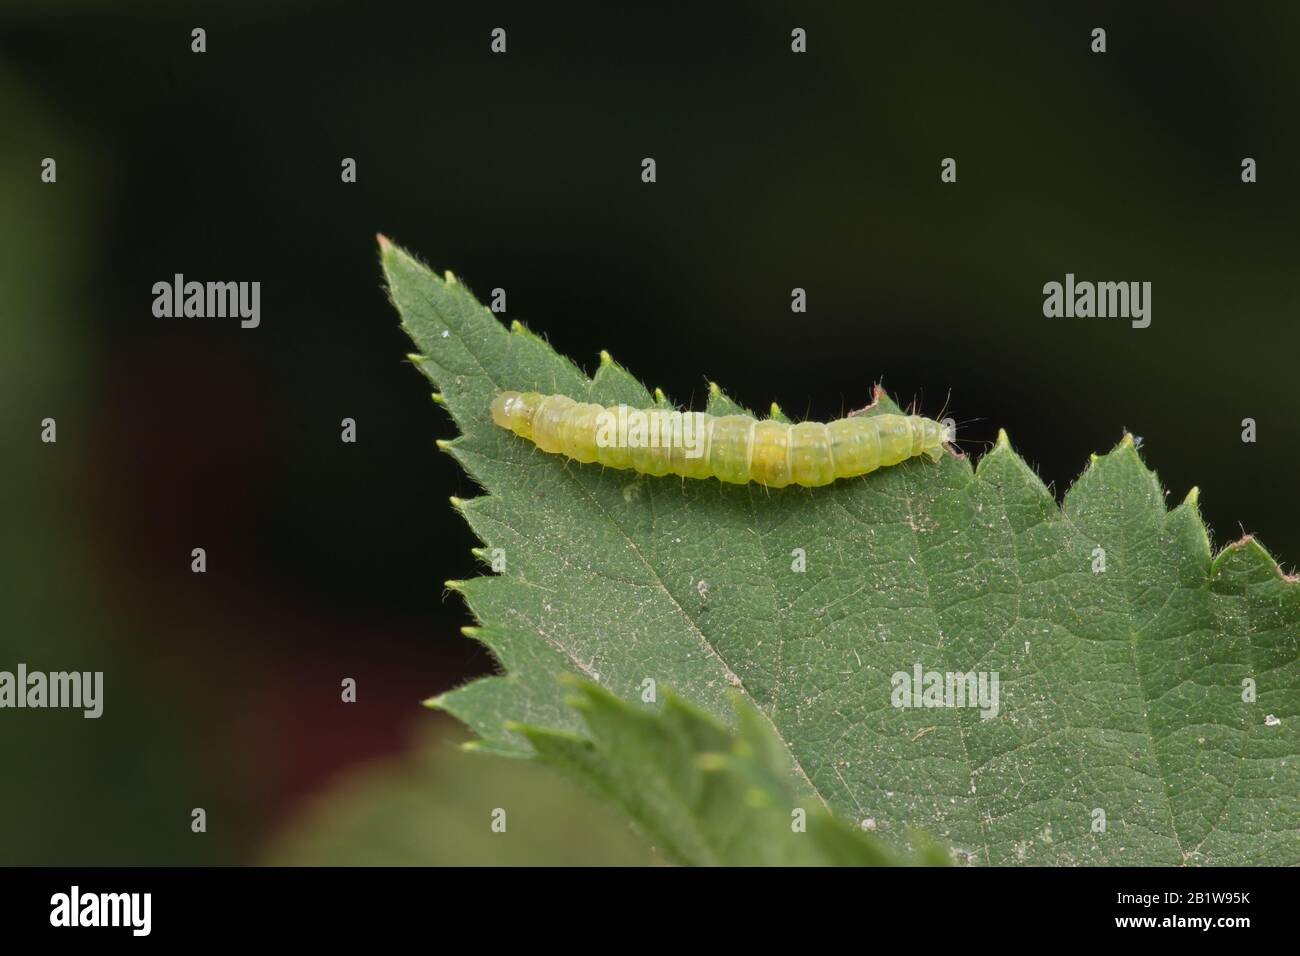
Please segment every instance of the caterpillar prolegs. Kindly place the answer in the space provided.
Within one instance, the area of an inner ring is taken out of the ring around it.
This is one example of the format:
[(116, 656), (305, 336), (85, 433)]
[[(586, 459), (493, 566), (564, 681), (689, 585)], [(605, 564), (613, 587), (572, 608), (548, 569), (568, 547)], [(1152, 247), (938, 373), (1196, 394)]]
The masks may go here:
[(562, 454), (578, 461), (658, 476), (671, 474), (698, 479), (714, 477), (726, 483), (744, 484), (752, 481), (774, 489), (793, 484), (809, 487), (825, 486), (838, 479), (859, 476), (922, 454), (937, 462), (951, 436), (940, 422), (915, 415), (886, 414), (842, 418), (828, 423), (805, 422), (794, 424), (739, 415), (718, 416), (665, 409), (636, 410), (624, 405), (610, 407), (574, 401), (566, 396), (503, 390), (490, 404), (493, 422), (532, 442), (543, 452)]

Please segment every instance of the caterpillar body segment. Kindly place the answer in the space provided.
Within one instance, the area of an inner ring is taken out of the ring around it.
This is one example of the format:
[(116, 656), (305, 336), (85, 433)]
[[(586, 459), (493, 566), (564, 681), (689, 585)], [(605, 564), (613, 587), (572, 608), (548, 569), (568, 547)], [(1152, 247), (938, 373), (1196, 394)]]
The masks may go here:
[(848, 417), (825, 423), (760, 420), (744, 415), (713, 415), (657, 409), (642, 410), (577, 402), (565, 396), (503, 390), (491, 403), (493, 422), (534, 443), (541, 451), (564, 455), (577, 461), (658, 476), (673, 474), (692, 479), (715, 478), (734, 485), (755, 482), (775, 489), (794, 484), (807, 487), (825, 486), (838, 479), (859, 476), (922, 454), (938, 462), (950, 437), (942, 423), (919, 416), (895, 414)]

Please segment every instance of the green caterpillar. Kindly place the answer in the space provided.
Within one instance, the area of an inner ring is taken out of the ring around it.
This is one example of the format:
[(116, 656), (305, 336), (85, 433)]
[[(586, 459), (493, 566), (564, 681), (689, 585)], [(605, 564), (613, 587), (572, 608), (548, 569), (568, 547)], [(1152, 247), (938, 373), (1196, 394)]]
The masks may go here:
[(740, 415), (717, 416), (666, 409), (636, 410), (624, 405), (608, 407), (574, 401), (567, 396), (503, 390), (490, 403), (493, 422), (534, 443), (542, 452), (563, 454), (574, 460), (659, 476), (671, 474), (693, 479), (713, 478), (741, 485), (752, 481), (773, 489), (793, 484), (809, 487), (825, 486), (838, 479), (859, 476), (922, 454), (937, 462), (952, 435), (944, 424), (921, 416), (893, 414), (841, 418), (827, 424), (811, 422), (792, 424)]

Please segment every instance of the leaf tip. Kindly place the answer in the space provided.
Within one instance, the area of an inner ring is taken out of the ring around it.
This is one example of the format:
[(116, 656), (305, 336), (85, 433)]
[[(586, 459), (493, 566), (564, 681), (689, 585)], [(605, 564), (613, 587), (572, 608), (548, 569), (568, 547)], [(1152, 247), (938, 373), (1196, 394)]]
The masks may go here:
[(613, 364), (613, 358), (607, 350), (601, 350), (599, 354), (599, 359), (601, 367), (606, 367)]
[(464, 581), (453, 579), (448, 580), (444, 581), (444, 587), (452, 591), (458, 591), (463, 589)]
[(430, 394), (433, 402), (439, 406), (446, 407), (447, 403), (445, 396), (440, 392), (434, 392)]
[(655, 387), (654, 394), (655, 400), (657, 404), (667, 404), (667, 396), (660, 387)]
[[(449, 501), (453, 508), (460, 512), (465, 507), (465, 501), (457, 496), (453, 495), (449, 497)], [(442, 448), (441, 443), (441, 439), (438, 446)]]
[(781, 419), (785, 417), (784, 413), (777, 402), (773, 401), (771, 404), (769, 412), (769, 417), (773, 419)]
[(1197, 486), (1193, 486), (1186, 495), (1183, 503), (1195, 507), (1199, 505), (1199, 489)]
[(472, 625), (465, 625), (460, 628), (461, 633), (466, 637), (475, 640), (480, 640), (484, 630), (480, 627)]
[(1008, 434), (1004, 428), (999, 428), (995, 444), (995, 448), (1006, 449), (1010, 449), (1010, 443)]
[(1236, 540), (1231, 542), (1226, 546), (1225, 551), (1243, 551), (1248, 550), (1253, 551), (1257, 550), (1261, 552), (1267, 553), (1263, 547), (1252, 533), (1244, 533), (1241, 537)]

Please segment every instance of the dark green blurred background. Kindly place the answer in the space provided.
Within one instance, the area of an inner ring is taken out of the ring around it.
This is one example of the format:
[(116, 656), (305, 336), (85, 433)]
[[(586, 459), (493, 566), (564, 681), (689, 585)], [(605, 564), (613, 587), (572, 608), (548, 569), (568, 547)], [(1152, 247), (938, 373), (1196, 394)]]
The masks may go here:
[[(1300, 521), (1294, 504), (1300, 241), (1300, 12), (1292, 5), (687, 4), (631, 13), (609, 5), (376, 3), (227, 4), (46, 2), (0, 15), (0, 668), (105, 670), (105, 717), (90, 722), (71, 712), (0, 711), (0, 863), (377, 862), (638, 862), (651, 858), (618, 821), (535, 769), (455, 755), (447, 729), (417, 703), (492, 666), (458, 631), (468, 614), (440, 582), (476, 572), (471, 536), (445, 500), (475, 488), (432, 443), (450, 434), (381, 290), (374, 235), (380, 230), (486, 295), (504, 287), (509, 310), (590, 369), (601, 347), (678, 400), (700, 406), (710, 377), (749, 405), (823, 419), (865, 403), (875, 380), (932, 415), (947, 403), (973, 453), (1001, 428), (1060, 495), (1088, 459), (1132, 429), (1175, 500), (1196, 484), (1217, 545), (1252, 531), (1290, 568), (1300, 559)], [(1044, 319), (1041, 287), (1070, 271), (1083, 279), (1152, 281), (1153, 324), (1140, 331), (1119, 320)], [(153, 318), (151, 285), (173, 275), (262, 282), (262, 323)], [(573, 828), (506, 852), (478, 836), (502, 797), (567, 808)], [(190, 548), (207, 548), (208, 574), (190, 574)], [(340, 679), (358, 679), (358, 704), (339, 703)], [(359, 444), (339, 443), (342, 417), (358, 420)], [(940, 184), (940, 159), (958, 159), (958, 184)], [(190, 833), (190, 807), (208, 810), (208, 834)], [(488, 52), (494, 26), (508, 29), (508, 54)], [(1108, 53), (1089, 52), (1092, 27), (1108, 29)], [(1242, 157), (1258, 160), (1259, 183), (1240, 183)], [(788, 50), (794, 26), (809, 31), (806, 56)], [(808, 290), (808, 315), (790, 314), (794, 286)], [(57, 158), (58, 184), (39, 182), (43, 157)], [(58, 419), (58, 444), (39, 442), (44, 417)], [(342, 157), (357, 159), (359, 182), (340, 183)], [(208, 53), (190, 53), (192, 27), (207, 29)], [(1240, 442), (1242, 418), (1258, 420), (1258, 443)], [(658, 183), (640, 182), (645, 156), (658, 161)]]

